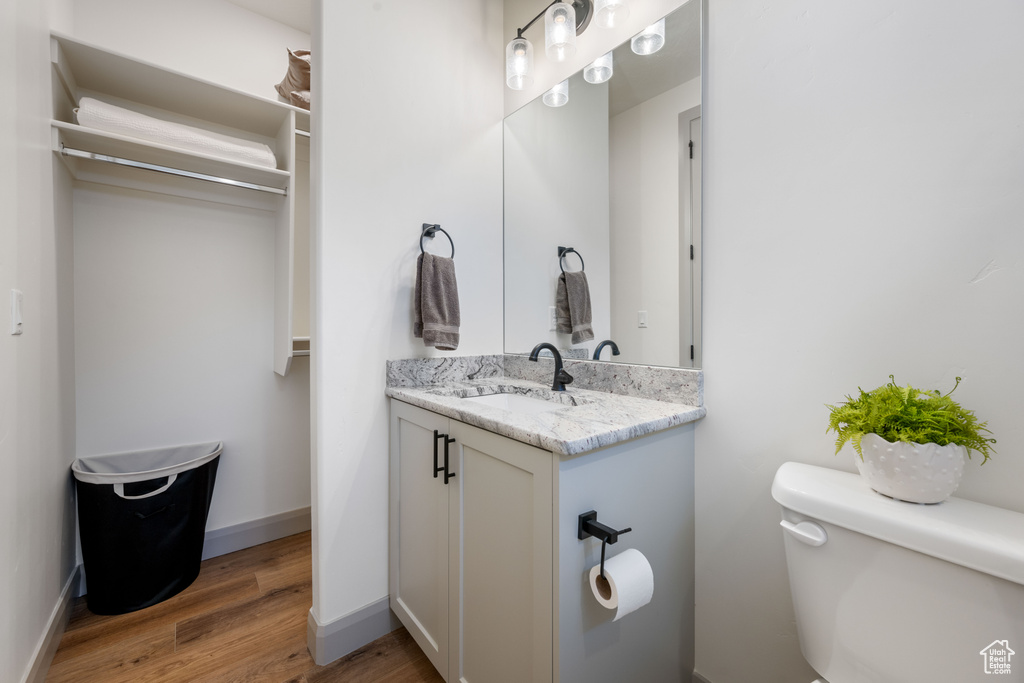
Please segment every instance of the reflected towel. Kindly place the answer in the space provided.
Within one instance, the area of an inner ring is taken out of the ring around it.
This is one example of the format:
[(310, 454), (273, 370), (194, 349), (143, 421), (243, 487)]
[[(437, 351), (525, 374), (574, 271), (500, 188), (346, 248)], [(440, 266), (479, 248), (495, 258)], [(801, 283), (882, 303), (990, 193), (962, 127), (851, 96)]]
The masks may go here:
[(572, 333), (571, 342), (575, 344), (594, 339), (594, 333), (592, 329), (592, 313), (588, 282), (584, 271), (562, 273), (559, 277), (556, 293), (556, 331), (562, 333)]
[(415, 310), (414, 337), (423, 338), (425, 346), (431, 346), (441, 350), (456, 350), (459, 343), (460, 309), (454, 263), (453, 259), (422, 252), (417, 261), (417, 270), (415, 292)]

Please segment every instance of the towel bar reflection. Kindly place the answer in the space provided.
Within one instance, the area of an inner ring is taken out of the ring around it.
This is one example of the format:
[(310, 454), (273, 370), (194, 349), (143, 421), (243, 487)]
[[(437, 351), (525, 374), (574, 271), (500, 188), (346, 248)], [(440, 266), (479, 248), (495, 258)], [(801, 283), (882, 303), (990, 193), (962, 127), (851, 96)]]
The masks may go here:
[(175, 176), (195, 179), (285, 196), (288, 193), (286, 189), (277, 188), (180, 169), (152, 164), (119, 157), (85, 151), (66, 147), (62, 143), (61, 148), (61, 154), (71, 157), (99, 161), (107, 163), (157, 172)]

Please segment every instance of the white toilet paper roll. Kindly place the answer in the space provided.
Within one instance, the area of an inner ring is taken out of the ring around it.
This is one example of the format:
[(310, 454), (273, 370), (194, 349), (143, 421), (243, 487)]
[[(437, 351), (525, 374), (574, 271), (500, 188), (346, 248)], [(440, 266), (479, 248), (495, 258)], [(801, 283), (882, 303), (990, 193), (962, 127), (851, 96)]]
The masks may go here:
[(647, 559), (640, 551), (630, 548), (605, 561), (604, 578), (600, 577), (600, 565), (596, 565), (590, 569), (590, 586), (595, 597), (602, 606), (615, 611), (614, 621), (618, 620), (650, 602), (653, 595), (653, 571)]

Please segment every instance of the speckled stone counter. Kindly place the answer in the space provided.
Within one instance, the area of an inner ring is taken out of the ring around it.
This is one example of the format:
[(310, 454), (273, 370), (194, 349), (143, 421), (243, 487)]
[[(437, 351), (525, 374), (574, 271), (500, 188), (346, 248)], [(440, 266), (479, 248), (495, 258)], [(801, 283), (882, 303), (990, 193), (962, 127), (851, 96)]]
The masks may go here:
[[(575, 455), (701, 419), (707, 413), (703, 406), (683, 403), (677, 391), (680, 387), (696, 401), (702, 399), (702, 376), (699, 371), (687, 370), (682, 376), (677, 369), (630, 366), (607, 363), (576, 363), (566, 367), (570, 373), (576, 372), (600, 386), (601, 390), (587, 389), (575, 382), (564, 392), (554, 392), (549, 388), (554, 362), (532, 363), (521, 357), (498, 355), (388, 361), (386, 395), (394, 398), (486, 430), (563, 455)], [(465, 400), (469, 396), (508, 393), (562, 403), (565, 407), (537, 414), (528, 414), (479, 404)], [(656, 400), (648, 396), (626, 395), (627, 390), (640, 391), (628, 379), (631, 367), (636, 369), (648, 391), (656, 395), (660, 388), (669, 400)], [(539, 378), (543, 369), (544, 382), (510, 375), (529, 371)]]

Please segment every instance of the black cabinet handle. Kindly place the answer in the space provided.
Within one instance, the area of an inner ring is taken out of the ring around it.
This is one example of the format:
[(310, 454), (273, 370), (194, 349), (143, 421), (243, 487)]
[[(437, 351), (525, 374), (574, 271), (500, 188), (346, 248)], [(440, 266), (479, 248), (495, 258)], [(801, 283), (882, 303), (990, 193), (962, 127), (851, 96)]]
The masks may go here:
[[(433, 477), (438, 479), (438, 474), (444, 472), (444, 483), (447, 485), (450, 479), (456, 477), (455, 473), (449, 472), (449, 445), (455, 443), (455, 439), (449, 438), (449, 434), (442, 434), (437, 430), (433, 430), (434, 439), (433, 454)], [(438, 460), (439, 453), (438, 450), (438, 440), (444, 439), (444, 458), (443, 465), (439, 467)]]
[(455, 439), (449, 439), (447, 434), (445, 434), (444, 455), (444, 482), (446, 486), (450, 479), (456, 477), (455, 473), (449, 471), (449, 444), (455, 443)]
[(434, 439), (433, 452), (433, 477), (438, 479), (438, 473), (445, 471), (445, 468), (439, 467), (438, 464), (438, 439), (442, 438), (446, 439), (445, 451), (447, 452), (447, 434), (440, 434), (437, 430), (433, 430)]

